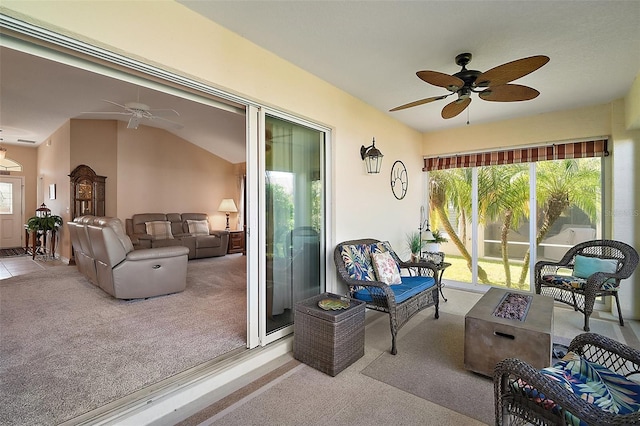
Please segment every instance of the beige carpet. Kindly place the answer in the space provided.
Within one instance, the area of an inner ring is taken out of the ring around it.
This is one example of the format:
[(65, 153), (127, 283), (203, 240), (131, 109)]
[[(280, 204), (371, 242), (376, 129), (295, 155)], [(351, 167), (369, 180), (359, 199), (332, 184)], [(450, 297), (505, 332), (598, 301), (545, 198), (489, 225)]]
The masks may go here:
[(0, 411), (0, 424), (20, 425), (57, 424), (67, 420), (235, 349), (244, 347), (246, 339), (246, 258), (241, 255), (189, 261), (187, 287), (185, 292), (143, 300), (125, 301), (115, 299), (91, 284), (73, 267), (61, 267), (19, 276), (0, 281), (0, 398), (3, 407)]
[(493, 398), (493, 384), (492, 380), (464, 369), (464, 316), (441, 313), (439, 320), (426, 319), (414, 327), (398, 341), (398, 354), (394, 356), (387, 352), (383, 353), (365, 368), (361, 372), (370, 377), (427, 400), (488, 424), (494, 423)]

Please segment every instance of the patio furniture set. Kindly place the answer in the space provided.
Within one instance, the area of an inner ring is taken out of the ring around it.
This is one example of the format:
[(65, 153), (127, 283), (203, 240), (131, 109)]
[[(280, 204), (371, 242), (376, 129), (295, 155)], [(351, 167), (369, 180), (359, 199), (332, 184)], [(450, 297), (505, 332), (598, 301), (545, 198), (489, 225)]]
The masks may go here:
[[(640, 351), (603, 336), (584, 332), (572, 341), (565, 356), (552, 366), (553, 332), (553, 301), (569, 304), (584, 315), (584, 330), (589, 332), (589, 321), (596, 297), (609, 296), (615, 298), (620, 325), (624, 325), (618, 294), (621, 282), (631, 276), (639, 261), (637, 250), (623, 242), (611, 240), (594, 240), (580, 243), (568, 250), (558, 262), (540, 261), (535, 266), (535, 295), (491, 288), (465, 316), (465, 368), (493, 378), (495, 395), (496, 425), (528, 422), (538, 425), (640, 424)], [(396, 337), (399, 329), (421, 310), (433, 306), (436, 320), (439, 315), (439, 295), (441, 291), (442, 267), (426, 259), (415, 262), (402, 262), (388, 243), (373, 239), (360, 239), (339, 243), (334, 250), (334, 259), (340, 280), (348, 286), (348, 294), (341, 299), (354, 301), (362, 315), (357, 325), (355, 349), (350, 348), (348, 363), (328, 373), (334, 375), (363, 354), (364, 307), (388, 313), (392, 338), (391, 353), (397, 354)], [(520, 306), (504, 308), (505, 300), (515, 300)], [(401, 268), (410, 272), (401, 276)]]

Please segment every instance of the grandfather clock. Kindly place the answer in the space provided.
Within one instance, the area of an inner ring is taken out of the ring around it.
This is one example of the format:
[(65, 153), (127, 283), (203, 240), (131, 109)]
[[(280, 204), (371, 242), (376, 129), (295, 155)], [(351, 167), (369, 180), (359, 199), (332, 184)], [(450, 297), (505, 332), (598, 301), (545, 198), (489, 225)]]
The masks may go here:
[(79, 165), (70, 173), (71, 209), (71, 217), (72, 221), (76, 217), (86, 215), (105, 216), (105, 183), (106, 177), (97, 175), (88, 165)]

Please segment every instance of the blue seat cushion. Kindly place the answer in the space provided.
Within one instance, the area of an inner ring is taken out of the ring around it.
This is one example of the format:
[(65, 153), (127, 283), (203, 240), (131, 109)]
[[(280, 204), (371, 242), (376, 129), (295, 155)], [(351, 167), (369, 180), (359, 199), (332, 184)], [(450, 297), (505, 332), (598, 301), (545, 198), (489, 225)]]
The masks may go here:
[[(413, 276), (401, 276), (402, 284), (389, 285), (394, 294), (396, 303), (400, 303), (434, 286), (436, 281), (433, 277)], [(377, 295), (384, 296), (384, 292), (379, 288), (370, 287), (368, 288), (363, 288), (355, 292), (354, 297), (359, 300), (367, 302), (373, 302), (371, 292)]]

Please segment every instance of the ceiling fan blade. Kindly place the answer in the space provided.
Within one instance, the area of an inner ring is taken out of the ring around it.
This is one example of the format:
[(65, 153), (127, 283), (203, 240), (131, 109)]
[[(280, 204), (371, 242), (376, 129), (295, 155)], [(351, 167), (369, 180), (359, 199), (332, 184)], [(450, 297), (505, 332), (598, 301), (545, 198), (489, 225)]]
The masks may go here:
[(180, 115), (176, 110), (172, 109), (150, 109), (149, 112), (155, 115), (164, 115), (171, 114), (169, 115), (175, 114), (176, 116), (180, 116)]
[(152, 116), (148, 119), (155, 121), (159, 121), (177, 130), (182, 129), (184, 126), (180, 124), (164, 118), (156, 116)]
[(455, 117), (467, 108), (471, 102), (471, 98), (467, 98), (462, 100), (458, 99), (446, 105), (443, 109), (441, 114), (442, 118), (447, 119)]
[(530, 100), (535, 98), (539, 95), (539, 91), (530, 87), (516, 84), (505, 84), (503, 85), (493, 86), (479, 93), (480, 98), (487, 101), (504, 102), (510, 102)]
[(101, 100), (103, 101), (119, 107), (126, 110), (130, 110), (124, 105), (122, 105), (112, 101), (104, 99)]
[(88, 111), (85, 111), (80, 113), (80, 114), (84, 114), (103, 115), (126, 115), (128, 116), (132, 114), (128, 112), (112, 112)]
[(464, 81), (457, 77), (435, 71), (426, 71), (419, 71), (416, 73), (419, 78), (428, 83), (436, 86), (445, 88), (453, 93), (464, 86)]
[(541, 55), (524, 58), (503, 64), (493, 68), (479, 75), (476, 79), (475, 87), (484, 87), (502, 85), (522, 77), (538, 69), (544, 65), (549, 61), (549, 57)]
[(392, 112), (409, 108), (421, 105), (435, 101), (439, 100), (444, 99), (450, 95), (442, 95), (444, 96), (439, 96), (427, 98), (399, 106), (394, 108), (389, 111)]

